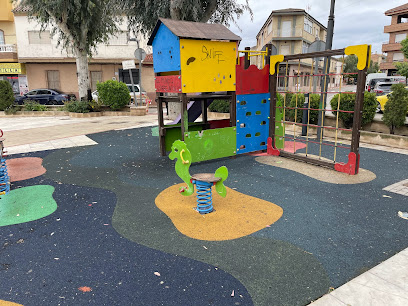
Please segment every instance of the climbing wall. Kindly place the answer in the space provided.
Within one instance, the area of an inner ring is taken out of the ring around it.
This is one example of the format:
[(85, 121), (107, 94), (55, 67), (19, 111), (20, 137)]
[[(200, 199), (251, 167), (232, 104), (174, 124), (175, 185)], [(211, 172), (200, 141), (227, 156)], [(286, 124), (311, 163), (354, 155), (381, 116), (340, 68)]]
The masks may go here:
[(237, 122), (237, 154), (247, 153), (262, 150), (266, 150), (267, 146), (267, 141), (269, 130), (269, 118), (270, 104), (269, 93), (261, 93), (257, 94), (253, 94), (237, 95), (237, 116), (236, 114)]

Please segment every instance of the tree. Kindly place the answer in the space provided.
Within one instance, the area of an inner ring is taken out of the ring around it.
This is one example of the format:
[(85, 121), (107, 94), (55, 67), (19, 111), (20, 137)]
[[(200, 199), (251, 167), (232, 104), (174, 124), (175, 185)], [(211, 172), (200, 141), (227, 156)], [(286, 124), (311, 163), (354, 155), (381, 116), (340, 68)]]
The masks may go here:
[(367, 71), (367, 74), (373, 73), (377, 73), (379, 70), (379, 65), (376, 61), (375, 64), (371, 59), (370, 64), (370, 66)]
[(406, 84), (407, 86), (408, 70), (408, 62), (398, 62), (394, 64), (397, 69), (397, 73), (402, 76), (406, 77)]
[(401, 49), (401, 50), (404, 55), (404, 58), (408, 58), (408, 38), (407, 38), (401, 41), (402, 48)]
[(98, 43), (106, 43), (111, 35), (118, 31), (117, 24), (122, 20), (121, 15), (121, 11), (117, 2), (113, 0), (52, 0), (54, 1), (46, 0), (12, 0), (17, 4), (28, 7), (29, 9), (28, 15), (30, 19), (36, 19), (41, 26), (41, 31), (49, 26), (52, 35), (58, 35), (58, 44), (62, 46), (67, 52), (72, 51), (76, 59), (79, 95), (81, 99), (85, 98), (90, 87), (89, 79), (88, 60), (88, 56), (92, 56)]
[(356, 78), (357, 76), (358, 71), (357, 66), (358, 59), (357, 56), (353, 55), (349, 55), (344, 59), (344, 63), (343, 72), (346, 73), (356, 73), (347, 75), (347, 78)]
[(390, 133), (394, 135), (395, 129), (405, 124), (405, 118), (408, 111), (408, 92), (403, 84), (394, 84), (391, 88), (392, 91), (384, 108), (384, 114), (382, 118), (384, 122), (390, 129)]
[(6, 80), (0, 80), (0, 110), (3, 111), (7, 109), (11, 106), (13, 105), (15, 99), (14, 96), (13, 90), (11, 84)]
[(143, 0), (139, 1), (129, 0), (125, 0), (126, 8), (131, 26), (136, 31), (145, 34), (150, 34), (156, 24), (159, 17), (177, 20), (183, 20), (201, 22), (205, 22), (209, 21), (215, 23), (220, 23), (228, 26), (232, 22), (236, 24), (236, 19), (242, 15), (244, 11), (248, 11), (252, 15), (252, 11), (248, 4), (248, 0), (245, 0), (245, 4), (238, 4), (236, 0), (148, 0)]
[[(350, 55), (345, 58), (344, 63), (344, 67), (343, 69), (344, 73), (356, 73), (354, 74), (348, 75), (348, 77), (352, 77), (356, 79), (358, 71), (357, 67), (358, 59), (356, 55)], [(367, 71), (368, 75), (370, 73), (374, 73), (378, 72), (379, 68), (379, 67), (378, 63), (374, 63), (371, 59), (370, 64), (370, 66)]]

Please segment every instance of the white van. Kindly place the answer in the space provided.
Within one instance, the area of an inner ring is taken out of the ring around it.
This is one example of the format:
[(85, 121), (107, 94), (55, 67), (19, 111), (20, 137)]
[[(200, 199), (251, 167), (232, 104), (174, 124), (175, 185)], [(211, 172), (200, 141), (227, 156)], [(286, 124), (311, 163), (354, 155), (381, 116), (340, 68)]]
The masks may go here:
[(371, 80), (375, 78), (386, 78), (387, 76), (387, 74), (385, 73), (371, 73), (367, 75), (366, 79), (365, 90), (368, 90), (369, 91), (368, 87)]

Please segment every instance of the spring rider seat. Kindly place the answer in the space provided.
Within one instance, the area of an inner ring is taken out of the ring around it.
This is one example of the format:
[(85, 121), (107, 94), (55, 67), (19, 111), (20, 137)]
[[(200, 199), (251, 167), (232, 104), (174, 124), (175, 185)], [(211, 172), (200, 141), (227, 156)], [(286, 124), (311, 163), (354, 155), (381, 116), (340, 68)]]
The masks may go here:
[(180, 193), (185, 196), (188, 196), (194, 194), (194, 184), (197, 188), (197, 205), (196, 210), (201, 214), (206, 214), (214, 211), (212, 203), (212, 186), (214, 185), (217, 192), (220, 196), (225, 197), (226, 195), (226, 189), (223, 183), (228, 178), (228, 169), (224, 166), (217, 169), (215, 173), (201, 173), (191, 176), (189, 172), (189, 168), (191, 164), (192, 157), (190, 152), (187, 148), (187, 146), (183, 141), (177, 140), (173, 143), (169, 157), (172, 160), (177, 159), (175, 166), (176, 174), (188, 185), (185, 187), (180, 187)]

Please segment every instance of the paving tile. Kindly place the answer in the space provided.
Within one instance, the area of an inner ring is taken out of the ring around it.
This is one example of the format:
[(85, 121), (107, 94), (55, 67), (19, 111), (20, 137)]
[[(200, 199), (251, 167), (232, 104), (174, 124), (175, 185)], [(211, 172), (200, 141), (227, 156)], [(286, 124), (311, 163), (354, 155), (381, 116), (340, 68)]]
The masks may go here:
[(408, 305), (408, 299), (404, 297), (407, 295), (405, 291), (402, 296), (396, 295), (379, 290), (362, 285), (351, 281), (332, 292), (331, 295), (345, 304), (350, 305), (383, 305), (404, 306)]
[(406, 298), (406, 290), (398, 285), (389, 282), (382, 277), (382, 274), (376, 275), (369, 271), (357, 277), (350, 282), (352, 283), (356, 283), (363, 286), (384, 292), (390, 294)]
[(96, 144), (98, 143), (96, 142), (90, 138), (85, 135), (79, 135), (81, 136), (76, 136), (68, 138), (72, 141), (72, 142), (78, 145)]
[(32, 152), (38, 151), (51, 150), (56, 148), (50, 143), (52, 142), (42, 142), (38, 143), (34, 143), (29, 145)]
[(347, 305), (345, 304), (330, 294), (326, 294), (328, 295), (325, 295), (319, 299), (315, 301), (308, 305), (315, 306), (329, 306), (327, 305), (334, 306), (343, 306)]
[[(384, 280), (401, 288), (407, 293), (408, 291), (408, 257), (401, 254), (397, 254), (380, 264), (370, 270), (369, 272), (379, 277)], [(408, 294), (404, 295), (408, 298)]]
[(68, 138), (64, 138), (64, 139), (51, 140), (50, 143), (56, 148), (63, 148), (72, 147), (76, 146), (76, 144)]
[(23, 153), (27, 153), (31, 151), (31, 149), (29, 145), (19, 145), (21, 146), (6, 147), (7, 155), (10, 155)]

